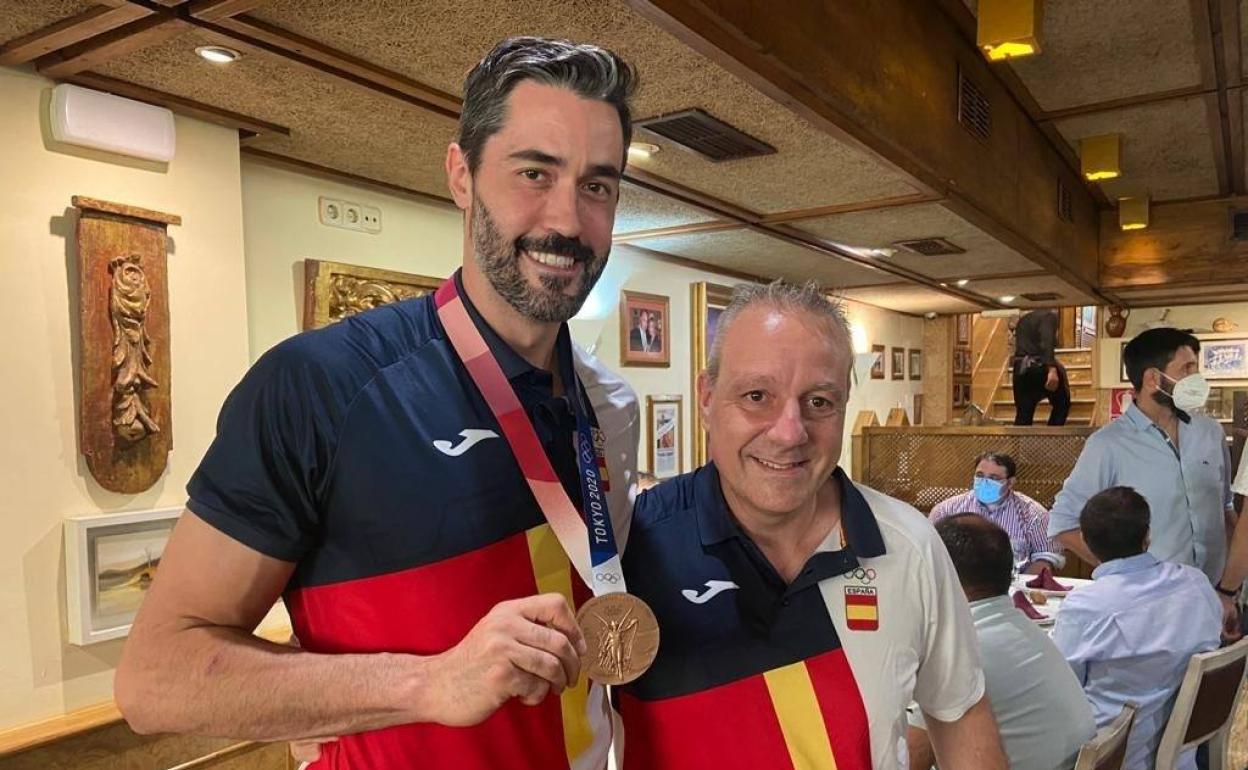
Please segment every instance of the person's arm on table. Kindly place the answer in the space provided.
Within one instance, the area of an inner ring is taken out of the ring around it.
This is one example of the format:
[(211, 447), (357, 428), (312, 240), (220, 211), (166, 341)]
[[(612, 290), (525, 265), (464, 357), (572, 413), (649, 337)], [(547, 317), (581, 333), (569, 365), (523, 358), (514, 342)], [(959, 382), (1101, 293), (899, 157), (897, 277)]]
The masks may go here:
[(116, 673), (115, 696), (120, 710), (137, 733), (176, 732), (267, 741), (343, 735), (410, 722), (435, 722), (458, 727), (480, 723), (513, 696), (532, 706), (576, 680), (585, 643), (564, 598), (554, 593), (497, 604), (456, 647), (432, 657), (389, 653), (326, 655), (260, 640), (251, 633), (284, 589), (295, 565), (261, 554), (234, 540), (188, 511), (184, 513), (165, 550), (157, 576), (137, 616)]

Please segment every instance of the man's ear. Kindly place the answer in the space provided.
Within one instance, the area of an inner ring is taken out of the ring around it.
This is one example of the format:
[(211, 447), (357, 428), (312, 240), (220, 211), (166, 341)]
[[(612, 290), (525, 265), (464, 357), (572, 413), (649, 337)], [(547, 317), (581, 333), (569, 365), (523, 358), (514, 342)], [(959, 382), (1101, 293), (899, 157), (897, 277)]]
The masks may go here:
[(704, 426), (708, 425), (709, 419), (709, 412), (711, 401), (713, 387), (706, 369), (699, 373), (696, 385), (698, 406), (701, 419)]
[(453, 200), (458, 208), (465, 211), (471, 211), (473, 190), (472, 185), (472, 176), (466, 156), (458, 143), (453, 142), (448, 145), (445, 166), (449, 189)]

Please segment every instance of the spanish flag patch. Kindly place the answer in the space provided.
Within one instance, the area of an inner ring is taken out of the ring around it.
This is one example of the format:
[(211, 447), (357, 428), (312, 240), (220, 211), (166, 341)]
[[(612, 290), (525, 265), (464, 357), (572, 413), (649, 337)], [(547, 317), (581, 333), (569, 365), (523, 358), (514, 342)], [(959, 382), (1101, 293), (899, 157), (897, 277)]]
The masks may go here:
[(878, 631), (879, 623), (878, 602), (877, 589), (871, 587), (855, 586), (845, 586), (845, 613), (847, 629), (857, 631)]

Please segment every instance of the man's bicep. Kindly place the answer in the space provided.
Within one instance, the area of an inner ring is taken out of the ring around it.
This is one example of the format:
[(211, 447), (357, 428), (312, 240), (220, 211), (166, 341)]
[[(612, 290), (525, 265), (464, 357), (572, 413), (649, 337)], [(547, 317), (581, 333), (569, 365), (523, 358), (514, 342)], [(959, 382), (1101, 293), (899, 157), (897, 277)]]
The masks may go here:
[(206, 625), (238, 628), (250, 632), (256, 627), (280, 596), (296, 565), (268, 556), (230, 537), (187, 510), (182, 515), (163, 553), (157, 575), (136, 621), (136, 627), (171, 624), (180, 629)]

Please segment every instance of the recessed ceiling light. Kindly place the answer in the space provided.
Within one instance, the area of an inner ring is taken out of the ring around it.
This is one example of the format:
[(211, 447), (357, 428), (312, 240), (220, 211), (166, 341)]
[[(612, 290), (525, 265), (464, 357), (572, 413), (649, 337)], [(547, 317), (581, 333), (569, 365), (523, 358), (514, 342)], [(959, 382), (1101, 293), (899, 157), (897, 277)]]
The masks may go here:
[(214, 63), (231, 63), (241, 58), (241, 53), (237, 50), (222, 46), (200, 46), (195, 49), (196, 53), (203, 58)]
[(1005, 303), (1010, 303), (1012, 302), (1017, 298), (1013, 295), (1006, 295), (998, 298), (1000, 302)]
[(630, 158), (641, 159), (646, 159), (660, 152), (661, 148), (657, 144), (635, 141), (630, 143), (628, 150), (628, 154)]
[(961, 287), (965, 287), (969, 283), (969, 279), (961, 279), (956, 282), (957, 286)]

